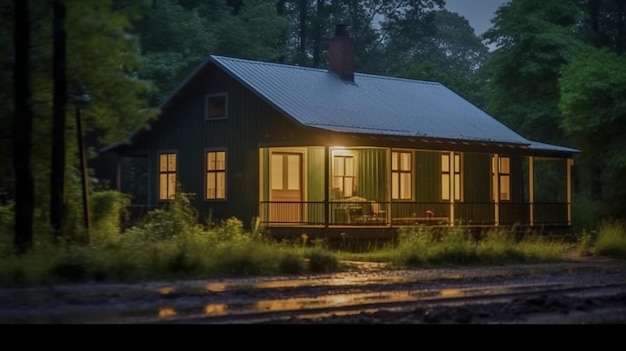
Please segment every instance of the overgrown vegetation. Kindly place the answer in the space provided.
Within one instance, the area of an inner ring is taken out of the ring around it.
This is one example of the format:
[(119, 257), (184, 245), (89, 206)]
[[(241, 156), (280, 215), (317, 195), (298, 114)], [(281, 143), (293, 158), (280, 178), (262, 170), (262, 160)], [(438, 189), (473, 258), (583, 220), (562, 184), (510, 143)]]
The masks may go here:
[(577, 249), (581, 255), (602, 255), (626, 259), (626, 226), (622, 221), (602, 222), (596, 231), (584, 231), (575, 242), (528, 234), (520, 235), (511, 230), (495, 229), (478, 235), (462, 228), (450, 228), (446, 230), (418, 227), (401, 230), (395, 242), (369, 249), (354, 251), (347, 240), (332, 246), (320, 239), (310, 240), (306, 234), (292, 240), (278, 242), (260, 232), (246, 232), (240, 219), (231, 218), (211, 226), (199, 225), (196, 213), (185, 196), (179, 196), (168, 206), (151, 211), (141, 223), (122, 231), (120, 225), (128, 199), (122, 194), (110, 190), (93, 194), (94, 206), (97, 210), (89, 244), (81, 244), (76, 242), (54, 243), (47, 237), (36, 237), (32, 252), (25, 255), (13, 255), (10, 231), (13, 210), (10, 204), (0, 206), (0, 226), (3, 230), (0, 240), (0, 285), (4, 286), (85, 282), (130, 282), (169, 279), (197, 279), (259, 275), (303, 274), (339, 271), (344, 268), (341, 260), (359, 260), (389, 263), (391, 268), (410, 268), (432, 266), (529, 263), (562, 261), (568, 258), (568, 254)]

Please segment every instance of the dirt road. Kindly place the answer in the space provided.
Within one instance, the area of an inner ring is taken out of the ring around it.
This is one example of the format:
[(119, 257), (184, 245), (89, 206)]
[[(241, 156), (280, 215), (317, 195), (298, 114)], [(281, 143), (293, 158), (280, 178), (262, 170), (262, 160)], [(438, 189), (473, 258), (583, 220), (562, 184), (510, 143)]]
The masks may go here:
[(0, 289), (0, 324), (120, 324), (177, 323), (200, 324), (208, 323), (311, 324), (337, 323), (342, 324), (493, 324), (556, 324), (626, 324), (626, 261), (591, 258), (564, 263), (505, 266), (440, 268), (407, 270), (389, 270), (379, 265), (353, 263), (349, 271), (340, 273), (297, 276), (263, 277), (126, 284), (90, 284)]

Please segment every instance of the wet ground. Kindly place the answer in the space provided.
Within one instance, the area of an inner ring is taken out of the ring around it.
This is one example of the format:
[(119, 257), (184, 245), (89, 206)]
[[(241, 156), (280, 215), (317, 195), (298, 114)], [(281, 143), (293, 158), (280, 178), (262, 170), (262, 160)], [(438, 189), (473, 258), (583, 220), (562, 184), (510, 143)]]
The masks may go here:
[[(245, 313), (277, 312), (263, 317), (255, 323), (315, 323), (374, 324), (425, 323), (432, 324), (463, 323), (486, 324), (499, 323), (581, 324), (626, 323), (626, 293), (623, 288), (604, 296), (537, 295), (509, 301), (494, 300), (477, 303), (457, 303), (418, 306), (414, 303), (432, 298), (467, 296), (490, 293), (510, 293), (523, 286), (541, 288), (566, 286), (570, 284), (612, 284), (626, 281), (626, 261), (591, 258), (564, 263), (505, 266), (443, 268), (405, 270), (388, 270), (383, 265), (360, 263), (348, 263), (351, 269), (342, 273), (296, 276), (263, 277), (139, 283), (135, 284), (84, 284), (22, 288), (0, 289), (0, 324), (51, 324), (186, 323), (240, 323), (241, 319), (229, 319), (229, 316)], [(315, 317), (292, 314), (288, 317), (278, 314), (282, 311), (307, 311), (316, 309), (336, 309), (342, 313), (326, 313)], [(400, 307), (392, 310), (373, 307), (394, 302)], [(351, 308), (355, 305), (364, 307), (360, 310)]]

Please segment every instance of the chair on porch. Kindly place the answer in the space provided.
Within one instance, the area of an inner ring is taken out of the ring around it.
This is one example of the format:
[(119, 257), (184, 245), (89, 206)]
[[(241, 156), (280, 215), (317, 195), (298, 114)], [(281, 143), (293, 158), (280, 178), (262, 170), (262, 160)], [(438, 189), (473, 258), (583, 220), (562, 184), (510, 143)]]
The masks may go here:
[(386, 211), (381, 209), (381, 204), (375, 201), (368, 201), (363, 203), (362, 207), (361, 222), (372, 223), (384, 223), (386, 220)]

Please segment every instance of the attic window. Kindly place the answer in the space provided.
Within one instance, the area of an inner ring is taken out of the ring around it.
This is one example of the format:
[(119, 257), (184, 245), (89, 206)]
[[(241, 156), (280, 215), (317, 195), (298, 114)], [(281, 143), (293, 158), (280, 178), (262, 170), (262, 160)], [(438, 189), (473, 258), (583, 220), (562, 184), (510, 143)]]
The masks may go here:
[(227, 117), (227, 99), (226, 94), (221, 94), (217, 95), (208, 95), (206, 99), (206, 120), (215, 119), (221, 119)]

